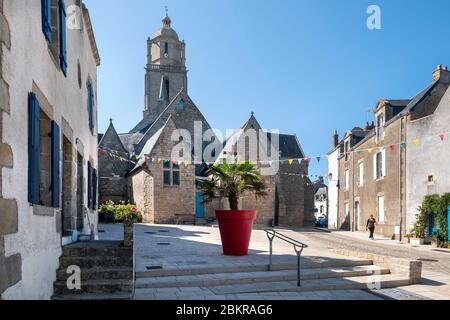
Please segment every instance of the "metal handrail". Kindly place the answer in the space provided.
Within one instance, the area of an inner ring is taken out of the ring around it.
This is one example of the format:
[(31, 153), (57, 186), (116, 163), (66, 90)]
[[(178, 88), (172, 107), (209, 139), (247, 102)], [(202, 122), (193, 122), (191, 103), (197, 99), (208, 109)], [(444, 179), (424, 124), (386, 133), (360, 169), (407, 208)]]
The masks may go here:
[(272, 229), (265, 229), (265, 231), (270, 243), (269, 246), (270, 250), (269, 263), (268, 270), (272, 271), (273, 258), (272, 260), (273, 253), (273, 239), (277, 238), (286, 242), (293, 245), (295, 251), (297, 255), (297, 286), (299, 287), (301, 286), (300, 261), (301, 255), (304, 249), (309, 246), (299, 241), (289, 237)]

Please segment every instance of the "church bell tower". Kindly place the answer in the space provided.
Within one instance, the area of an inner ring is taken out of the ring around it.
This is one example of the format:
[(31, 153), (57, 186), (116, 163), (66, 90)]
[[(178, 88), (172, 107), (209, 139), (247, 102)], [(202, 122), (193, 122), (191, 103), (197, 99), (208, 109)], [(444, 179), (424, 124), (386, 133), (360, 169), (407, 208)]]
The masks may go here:
[(147, 40), (148, 55), (145, 78), (145, 93), (144, 118), (149, 117), (150, 122), (153, 122), (176, 95), (183, 89), (187, 92), (187, 74), (185, 54), (185, 50), (186, 46), (184, 41), (180, 41), (176, 31), (171, 27), (172, 22), (168, 15), (166, 7), (166, 14), (162, 21), (163, 27), (157, 31), (153, 37)]

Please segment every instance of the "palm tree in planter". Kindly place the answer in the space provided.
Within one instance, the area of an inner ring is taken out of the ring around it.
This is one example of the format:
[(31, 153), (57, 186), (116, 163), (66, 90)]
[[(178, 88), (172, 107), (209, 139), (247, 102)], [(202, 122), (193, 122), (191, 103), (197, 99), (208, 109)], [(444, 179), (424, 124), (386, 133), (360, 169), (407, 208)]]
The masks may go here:
[(221, 198), (227, 198), (229, 202), (230, 210), (216, 210), (216, 215), (219, 225), (222, 243), (223, 251), (225, 255), (240, 256), (248, 255), (248, 249), (254, 222), (257, 212), (253, 210), (239, 210), (239, 198), (245, 193), (253, 193), (257, 198), (266, 196), (266, 187), (260, 172), (256, 165), (248, 161), (244, 162), (237, 161), (230, 163), (225, 161), (222, 163), (216, 163), (208, 170), (206, 174), (209, 178), (199, 182), (204, 196), (204, 202), (210, 202), (214, 199)]

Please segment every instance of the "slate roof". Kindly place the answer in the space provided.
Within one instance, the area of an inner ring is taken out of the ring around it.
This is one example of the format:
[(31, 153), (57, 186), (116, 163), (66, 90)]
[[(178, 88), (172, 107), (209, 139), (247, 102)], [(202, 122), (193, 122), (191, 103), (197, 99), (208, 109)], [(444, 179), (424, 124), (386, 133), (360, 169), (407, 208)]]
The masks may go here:
[(143, 135), (143, 134), (139, 132), (134, 134), (127, 133), (123, 134), (119, 134), (119, 137), (122, 142), (122, 143), (128, 152), (132, 152), (134, 148), (133, 149), (134, 144), (137, 144), (142, 139)]
[(295, 135), (267, 133), (268, 139), (270, 143), (274, 137), (275, 139), (278, 135), (279, 141), (280, 158), (281, 160), (305, 158), (305, 155), (303, 152), (296, 136)]

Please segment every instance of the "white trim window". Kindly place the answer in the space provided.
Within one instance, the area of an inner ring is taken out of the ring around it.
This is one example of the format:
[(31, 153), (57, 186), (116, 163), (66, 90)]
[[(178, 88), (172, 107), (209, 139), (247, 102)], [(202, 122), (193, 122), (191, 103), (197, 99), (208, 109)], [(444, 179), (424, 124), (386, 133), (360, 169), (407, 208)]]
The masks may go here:
[(359, 187), (362, 187), (364, 184), (364, 163), (365, 162), (361, 161), (358, 166), (359, 177), (358, 178), (358, 183)]
[(377, 200), (378, 214), (378, 219), (379, 223), (384, 223), (385, 221), (385, 201), (384, 196), (378, 196)]
[(374, 180), (380, 180), (386, 177), (386, 153), (384, 148), (383, 150), (373, 155), (373, 170)]

